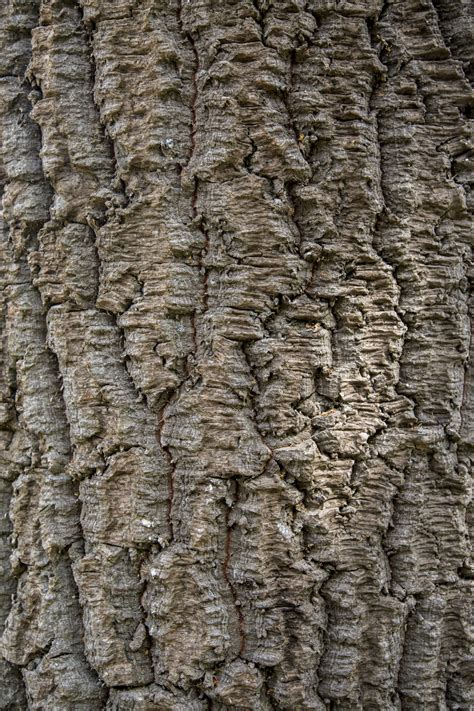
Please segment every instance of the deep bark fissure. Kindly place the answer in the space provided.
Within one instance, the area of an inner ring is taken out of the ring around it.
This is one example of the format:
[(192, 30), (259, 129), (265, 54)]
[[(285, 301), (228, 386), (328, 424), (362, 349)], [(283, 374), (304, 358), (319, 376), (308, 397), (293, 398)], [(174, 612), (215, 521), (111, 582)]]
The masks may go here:
[[(188, 177), (192, 182), (191, 215), (192, 223), (201, 233), (203, 240), (203, 245), (198, 254), (198, 270), (202, 277), (202, 304), (200, 316), (202, 320), (208, 308), (208, 283), (209, 271), (206, 265), (206, 259), (209, 249), (210, 236), (205, 223), (205, 215), (198, 211), (199, 185), (199, 179), (195, 173)], [(183, 15), (182, 0), (178, 0), (177, 18), (180, 31), (191, 49), (194, 59), (194, 67), (192, 77), (192, 91), (191, 104), (190, 151), (187, 165), (182, 169), (188, 172), (195, 156), (196, 146), (197, 116), (197, 107), (199, 100), (198, 78), (201, 69), (198, 50), (195, 41), (191, 32), (185, 29)], [(196, 352), (198, 347), (196, 318), (198, 314), (197, 307), (192, 316), (193, 340)]]
[(240, 606), (236, 591), (229, 575), (228, 569), (232, 553), (232, 531), (233, 523), (230, 523), (230, 517), (232, 509), (237, 507), (239, 503), (239, 485), (236, 481), (234, 499), (232, 504), (226, 508), (225, 523), (226, 532), (225, 547), (225, 556), (223, 566), (223, 574), (232, 596), (234, 606), (237, 612), (239, 631), (239, 641), (238, 656), (242, 656), (245, 651), (246, 638), (245, 637), (245, 624), (243, 615)]

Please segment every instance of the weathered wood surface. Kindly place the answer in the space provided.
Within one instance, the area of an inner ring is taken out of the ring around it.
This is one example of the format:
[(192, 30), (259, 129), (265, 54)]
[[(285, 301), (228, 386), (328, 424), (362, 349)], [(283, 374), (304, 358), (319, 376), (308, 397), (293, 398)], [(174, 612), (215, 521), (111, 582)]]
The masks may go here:
[(0, 115), (3, 203), (0, 281), (2, 287), (1, 460), (0, 709), (183, 711), (238, 709), (430, 710), (474, 708), (469, 526), (472, 521), (470, 468), (474, 417), (469, 364), (472, 184), (470, 59), (474, 28), (466, 0), (235, 0), (80, 0), (0, 0)]

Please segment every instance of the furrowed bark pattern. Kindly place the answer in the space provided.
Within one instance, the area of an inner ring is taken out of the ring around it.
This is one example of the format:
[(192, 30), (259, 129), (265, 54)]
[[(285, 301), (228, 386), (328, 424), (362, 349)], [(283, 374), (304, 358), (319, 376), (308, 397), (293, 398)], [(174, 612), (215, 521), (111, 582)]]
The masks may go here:
[(2, 60), (1, 105), (3, 215), (0, 270), (2, 475), (0, 708), (145, 710), (256, 709), (470, 709), (474, 703), (469, 651), (473, 568), (470, 560), (472, 428), (470, 254), (472, 151), (469, 18), (463, 1), (241, 0), (229, 3), (149, 0), (0, 0)]
[(76, 708), (102, 708), (106, 693), (96, 674), (89, 666), (84, 654), (82, 616), (70, 561), (83, 548), (76, 488), (66, 469), (70, 454), (70, 444), (56, 359), (47, 346), (45, 310), (34, 280), (36, 248), (42, 227), (48, 220), (51, 190), (43, 175), (39, 153), (41, 138), (37, 125), (30, 118), (31, 102), (40, 96), (22, 76), (30, 56), (30, 30), (38, 21), (38, 7), (33, 3), (12, 3), (4, 25), (14, 38), (21, 30), (21, 42), (7, 42), (6, 70), (2, 83), (3, 223), (9, 230), (2, 229), (2, 252), (5, 270), (4, 290), (5, 312), (3, 377), (6, 406), (3, 422), (8, 439), (3, 455), (4, 471), (2, 481), (12, 482), (9, 516), (13, 527), (9, 576), (17, 579), (8, 617), (3, 620), (2, 657), (21, 673), (23, 683), (18, 690), (16, 678), (1, 695), (5, 708), (42, 708), (46, 705), (76, 704)]

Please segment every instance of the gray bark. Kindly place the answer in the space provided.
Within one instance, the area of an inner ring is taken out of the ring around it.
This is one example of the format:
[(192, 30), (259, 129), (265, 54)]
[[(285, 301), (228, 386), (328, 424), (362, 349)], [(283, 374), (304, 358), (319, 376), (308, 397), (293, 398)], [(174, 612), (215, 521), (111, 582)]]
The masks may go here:
[(429, 710), (474, 708), (470, 545), (473, 438), (470, 299), (472, 227), (472, 20), (466, 0), (198, 0), (0, 0), (0, 115), (3, 212), (1, 239), (0, 507), (0, 709), (187, 711), (238, 709)]

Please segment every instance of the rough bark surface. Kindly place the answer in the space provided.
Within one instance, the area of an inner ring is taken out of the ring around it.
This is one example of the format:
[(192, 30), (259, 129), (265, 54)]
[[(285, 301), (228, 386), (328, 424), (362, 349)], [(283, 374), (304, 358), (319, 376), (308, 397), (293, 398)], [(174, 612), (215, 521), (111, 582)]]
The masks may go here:
[(470, 84), (473, 25), (467, 0), (169, 0), (0, 0), (0, 113), (3, 207), (0, 253), (2, 339), (0, 517), (0, 709), (182, 711), (239, 709), (428, 710), (474, 708), (470, 544), (474, 404), (469, 360), (473, 153)]

